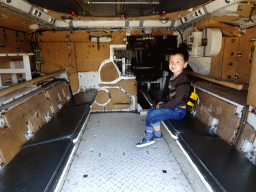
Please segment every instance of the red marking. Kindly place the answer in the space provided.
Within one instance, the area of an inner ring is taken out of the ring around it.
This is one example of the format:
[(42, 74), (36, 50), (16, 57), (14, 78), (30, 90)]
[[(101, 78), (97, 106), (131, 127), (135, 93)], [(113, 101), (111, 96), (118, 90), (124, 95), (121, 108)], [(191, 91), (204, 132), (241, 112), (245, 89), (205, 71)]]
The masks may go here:
[(123, 15), (121, 15), (121, 18), (125, 18), (125, 16)]
[(161, 16), (164, 16), (166, 13), (166, 11), (162, 11)]
[(76, 13), (75, 12), (71, 12), (72, 15), (75, 16), (76, 16)]

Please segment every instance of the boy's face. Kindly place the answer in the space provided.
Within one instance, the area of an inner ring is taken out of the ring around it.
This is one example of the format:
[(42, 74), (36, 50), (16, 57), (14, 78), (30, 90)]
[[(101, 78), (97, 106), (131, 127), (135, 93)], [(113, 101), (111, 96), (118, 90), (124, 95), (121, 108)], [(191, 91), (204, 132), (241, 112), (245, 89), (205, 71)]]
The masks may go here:
[(169, 64), (169, 68), (173, 73), (178, 75), (179, 74), (183, 72), (183, 69), (187, 67), (188, 62), (185, 62), (183, 56), (179, 54), (175, 54), (177, 55), (171, 55), (170, 57)]

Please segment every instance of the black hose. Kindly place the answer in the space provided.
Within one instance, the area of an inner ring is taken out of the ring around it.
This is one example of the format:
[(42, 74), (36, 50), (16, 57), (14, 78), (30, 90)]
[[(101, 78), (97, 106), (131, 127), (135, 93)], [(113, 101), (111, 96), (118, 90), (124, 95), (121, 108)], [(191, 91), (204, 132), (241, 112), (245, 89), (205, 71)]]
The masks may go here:
[(253, 21), (251, 17), (254, 9), (256, 8), (254, 7), (255, 5), (252, 7), (251, 6), (251, 10), (249, 18), (251, 22), (252, 20), (253, 24), (255, 21)]
[(183, 37), (182, 33), (178, 30), (177, 30), (180, 34), (181, 35), (182, 43), (183, 44), (184, 40), (183, 42)]

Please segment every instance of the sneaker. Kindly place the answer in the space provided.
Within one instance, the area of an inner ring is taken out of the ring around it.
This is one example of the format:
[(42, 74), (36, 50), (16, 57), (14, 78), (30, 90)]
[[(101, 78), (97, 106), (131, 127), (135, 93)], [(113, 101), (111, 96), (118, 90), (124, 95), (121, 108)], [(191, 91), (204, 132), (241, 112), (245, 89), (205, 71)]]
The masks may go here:
[[(162, 132), (160, 137), (156, 137), (154, 133), (153, 134), (153, 139), (160, 140), (163, 138), (163, 137)], [(146, 130), (144, 133), (144, 136), (146, 136)]]
[(153, 135), (153, 139), (160, 140), (163, 138), (163, 137), (162, 132), (160, 137), (155, 136), (154, 132)]
[(155, 142), (154, 138), (150, 138), (152, 139), (146, 140), (144, 137), (143, 140), (135, 145), (137, 146), (135, 147), (144, 147), (155, 143)]

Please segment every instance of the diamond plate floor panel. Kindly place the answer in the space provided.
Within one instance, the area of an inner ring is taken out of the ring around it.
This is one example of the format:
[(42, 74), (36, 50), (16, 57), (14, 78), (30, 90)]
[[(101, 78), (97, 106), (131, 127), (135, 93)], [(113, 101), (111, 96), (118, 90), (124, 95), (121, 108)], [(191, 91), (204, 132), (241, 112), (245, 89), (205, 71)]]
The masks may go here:
[(61, 192), (80, 191), (95, 191), (99, 192), (128, 191), (154, 192), (158, 191), (179, 192), (188, 192), (193, 191), (180, 168), (164, 139), (157, 141), (153, 145), (142, 148), (138, 148), (134, 145), (144, 137), (145, 117), (134, 113), (98, 113), (91, 115), (89, 122), (83, 136), (75, 158), (72, 164)]

